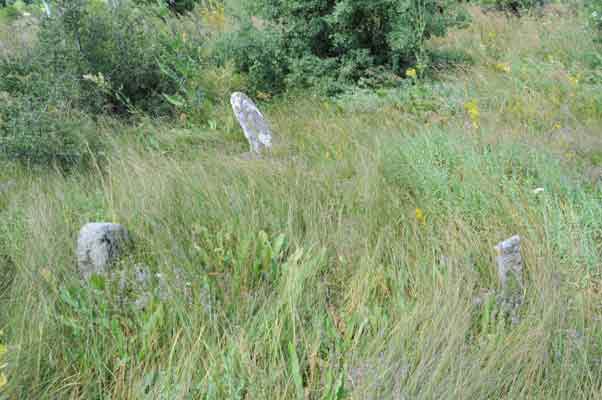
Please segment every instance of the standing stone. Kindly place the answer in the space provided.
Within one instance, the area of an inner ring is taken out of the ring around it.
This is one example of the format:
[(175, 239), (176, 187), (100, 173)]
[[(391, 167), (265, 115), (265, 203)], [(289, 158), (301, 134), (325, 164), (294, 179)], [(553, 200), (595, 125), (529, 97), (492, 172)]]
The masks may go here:
[(523, 276), (523, 261), (521, 253), (520, 236), (515, 236), (500, 243), (495, 247), (497, 254), (496, 258), (498, 275), (501, 287), (501, 292), (498, 296), (499, 303), (502, 307), (502, 310), (510, 315), (513, 324), (517, 324), (519, 320), (518, 313), (518, 309), (523, 302), (524, 291)]
[(234, 92), (231, 97), (231, 104), (235, 115), (244, 132), (245, 136), (249, 142), (251, 152), (257, 155), (261, 154), (264, 150), (272, 148), (272, 133), (264, 117), (252, 100), (246, 95), (239, 92)]
[(126, 229), (122, 226), (118, 224), (104, 223), (91, 223), (86, 225), (80, 230), (77, 245), (77, 258), (78, 268), (80, 273), (84, 279), (89, 280), (94, 274), (103, 275), (107, 273), (112, 263), (118, 259), (129, 242), (129, 235)]
[(498, 244), (495, 248), (497, 252), (497, 256), (496, 260), (499, 280), (503, 290), (505, 291), (509, 289), (514, 285), (521, 289), (523, 288), (522, 276), (523, 262), (521, 253), (520, 240), (521, 240), (519, 236), (515, 236), (507, 240)]

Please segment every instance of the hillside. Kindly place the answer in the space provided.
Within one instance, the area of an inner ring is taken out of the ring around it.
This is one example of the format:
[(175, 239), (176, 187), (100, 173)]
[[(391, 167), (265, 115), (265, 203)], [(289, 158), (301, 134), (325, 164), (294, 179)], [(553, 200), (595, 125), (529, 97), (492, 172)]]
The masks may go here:
[[(176, 116), (149, 112), (143, 96), (133, 117), (102, 115), (91, 117), (55, 104), (47, 109), (91, 138), (103, 138), (102, 151), (82, 155), (86, 166), (26, 163), (19, 158), (0, 158), (0, 365), (0, 399), (595, 399), (602, 389), (602, 51), (589, 26), (582, 4), (552, 4), (519, 17), (469, 4), (470, 25), (450, 28), (445, 36), (429, 38), (426, 45), (433, 57), (427, 72), (412, 66), (394, 85), (359, 85), (330, 95), (308, 89), (293, 89), (274, 94), (256, 90), (228, 66), (205, 67), (202, 85), (211, 85), (212, 105), (178, 110)], [(141, 265), (151, 272), (147, 286), (122, 293), (120, 280), (102, 276), (84, 283), (76, 267), (76, 243), (81, 226), (100, 221), (120, 223), (130, 231), (134, 245), (113, 267), (130, 283)], [(243, 157), (249, 147), (230, 107), (229, 93), (247, 88), (275, 132), (274, 150), (260, 158)], [(517, 301), (508, 307), (497, 273), (495, 245), (520, 234), (524, 274)], [(12, 23), (2, 19), (0, 54), (13, 42), (26, 49), (35, 38), (16, 41)], [(193, 13), (217, 30), (228, 30), (226, 16), (198, 8)], [(193, 15), (172, 24), (194, 27)], [(17, 98), (0, 91), (6, 108)], [(36, 153), (40, 158), (55, 145), (51, 142)], [(114, 103), (110, 112), (123, 111)]]

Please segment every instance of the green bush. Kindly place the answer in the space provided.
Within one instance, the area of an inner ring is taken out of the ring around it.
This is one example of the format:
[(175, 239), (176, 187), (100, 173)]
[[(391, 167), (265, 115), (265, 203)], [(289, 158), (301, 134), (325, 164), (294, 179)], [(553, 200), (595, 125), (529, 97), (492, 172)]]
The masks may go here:
[(0, 21), (2, 21), (8, 23), (12, 22), (18, 19), (21, 15), (20, 11), (15, 7), (13, 5), (9, 5), (9, 6), (1, 8), (0, 9)]
[(589, 18), (589, 24), (592, 29), (597, 41), (602, 40), (602, 0), (592, 0), (587, 3), (587, 10)]
[(42, 25), (36, 46), (31, 50), (0, 60), (0, 104), (0, 157), (30, 165), (54, 165), (65, 168), (84, 163), (93, 155), (98, 155), (102, 148), (101, 140), (94, 132), (93, 120), (83, 111), (101, 108), (103, 101), (101, 94), (96, 88), (85, 88), (81, 83), (81, 71), (84, 63), (74, 42), (64, 39), (62, 27), (47, 19)]
[(66, 3), (61, 19), (57, 21), (80, 50), (82, 76), (86, 74), (98, 75), (102, 74), (109, 86), (107, 93), (112, 104), (120, 108), (124, 106), (123, 99), (127, 99), (127, 104), (153, 114), (165, 114), (169, 109), (161, 94), (172, 92), (176, 89), (174, 83), (163, 75), (157, 61), (164, 49), (164, 42), (160, 22), (141, 9), (123, 6), (113, 10), (102, 4), (98, 4), (93, 8), (85, 7), (74, 2)]
[(148, 10), (132, 7), (125, 3), (113, 10), (107, 3), (79, 0), (63, 0), (55, 2), (55, 17), (41, 19), (37, 40), (31, 49), (25, 49), (0, 60), (0, 93), (11, 101), (1, 107), (0, 139), (2, 143), (1, 156), (31, 164), (70, 166), (84, 162), (102, 150), (101, 140), (94, 133), (94, 121), (98, 115), (109, 114), (126, 115), (131, 112), (143, 112), (153, 116), (171, 115), (180, 110), (171, 99), (184, 93), (191, 108), (200, 108), (205, 100), (201, 81), (195, 81), (194, 90), (189, 90), (192, 77), (201, 76), (201, 54), (198, 50), (200, 41), (185, 44), (167, 25)]
[[(56, 82), (55, 74), (61, 75), (67, 69), (83, 91), (82, 100), (89, 103), (86, 99), (95, 99), (85, 110), (97, 114), (108, 111), (124, 113), (132, 108), (155, 115), (165, 115), (173, 109), (165, 100), (163, 93), (175, 93), (178, 85), (162, 71), (158, 61), (166, 51), (168, 34), (162, 21), (141, 8), (131, 7), (125, 3), (113, 10), (103, 2), (71, 1), (63, 0), (56, 3), (57, 17), (43, 19), (41, 24), (37, 44), (32, 51), (11, 60), (1, 62), (0, 72), (4, 76), (10, 76), (10, 82), (0, 82), (0, 90), (13, 91), (29, 94), (33, 90), (42, 95), (38, 87), (52, 85)], [(23, 87), (23, 77), (29, 76), (33, 71), (38, 79), (30, 80), (31, 85)], [(102, 76), (103, 85), (92, 79), (83, 77)], [(99, 93), (104, 99), (104, 105), (97, 103)], [(84, 106), (80, 101), (75, 106)]]
[(179, 26), (169, 27), (176, 33), (165, 37), (164, 44), (165, 49), (157, 59), (165, 79), (173, 83), (176, 88), (173, 92), (163, 94), (164, 99), (170, 104), (178, 115), (193, 123), (205, 123), (212, 116), (215, 106), (227, 104), (229, 109), (229, 99), (232, 92), (247, 87), (244, 78), (234, 70), (233, 65), (225, 65), (217, 66), (208, 62), (204, 46), (205, 38), (185, 25), (186, 21), (196, 27), (194, 18), (183, 16), (179, 18)]
[[(200, 3), (200, 0), (163, 0), (164, 4), (170, 8), (174, 13), (182, 14), (193, 10), (196, 4)], [(135, 4), (146, 5), (156, 5), (161, 3), (161, 0), (157, 1), (158, 0), (135, 0)]]
[(2, 96), (3, 107), (0, 108), (0, 155), (4, 158), (28, 165), (55, 166), (63, 168), (86, 164), (93, 157), (97, 157), (102, 153), (103, 143), (96, 130), (93, 122), (88, 115), (76, 109), (72, 108), (67, 99), (42, 99), (30, 96), (12, 97), (5, 93)]
[(445, 35), (449, 27), (456, 26), (466, 21), (467, 16), (454, 0), (385, 0), (376, 2), (364, 0), (290, 0), (260, 0), (248, 6), (250, 14), (263, 18), (261, 27), (246, 25), (222, 49), (229, 48), (230, 52), (226, 52), (241, 70), (250, 74), (260, 90), (271, 90), (287, 86), (327, 85), (327, 89), (355, 82), (373, 68), (383, 66), (398, 74), (403, 74), (405, 69), (418, 63), (421, 68), (427, 63), (423, 44), (431, 37)]
[(503, 11), (519, 17), (529, 11), (538, 7), (542, 7), (547, 0), (494, 0), (492, 1), (486, 1), (481, 3), (484, 5), (491, 6), (500, 11)]
[(263, 91), (270, 92), (278, 92), (284, 89), (289, 68), (287, 64), (285, 47), (281, 36), (272, 31), (261, 31), (256, 29), (250, 24), (246, 24), (239, 31), (225, 34), (217, 40), (215, 53), (217, 66), (223, 67), (231, 60), (237, 70), (246, 73), (248, 78), (248, 89), (253, 92)]
[(39, 35), (35, 45), (32, 49), (16, 53), (0, 60), (0, 91), (9, 93), (15, 97), (29, 96), (33, 98), (48, 99), (52, 96), (62, 95), (69, 99), (71, 105), (75, 107), (81, 107), (84, 98), (92, 99), (91, 93), (84, 94), (81, 89), (81, 72), (84, 68), (83, 60), (75, 42), (64, 39), (65, 32), (60, 25), (48, 20), (44, 20), (41, 25)]

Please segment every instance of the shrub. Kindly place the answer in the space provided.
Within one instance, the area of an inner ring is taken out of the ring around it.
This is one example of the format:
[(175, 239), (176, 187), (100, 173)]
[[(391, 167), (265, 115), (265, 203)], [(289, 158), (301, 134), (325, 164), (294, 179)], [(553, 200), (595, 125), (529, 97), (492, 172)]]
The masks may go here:
[[(260, 0), (249, 6), (249, 11), (265, 19), (263, 27), (244, 26), (229, 43), (235, 43), (229, 54), (238, 66), (258, 80), (258, 86), (264, 90), (272, 90), (287, 85), (315, 86), (326, 82), (342, 85), (355, 82), (372, 68), (383, 66), (400, 75), (409, 65), (425, 64), (424, 42), (431, 37), (444, 35), (449, 27), (458, 25), (466, 20), (456, 1), (447, 0), (386, 0), (377, 2), (369, 1), (345, 0), (332, 1), (328, 0)], [(265, 71), (263, 75), (256, 71)]]
[(162, 33), (160, 23), (142, 10), (122, 5), (113, 10), (103, 4), (98, 4), (92, 9), (74, 2), (65, 3), (62, 17), (56, 21), (76, 44), (80, 51), (81, 65), (81, 74), (102, 74), (112, 90), (107, 92), (110, 102), (123, 110), (123, 99), (141, 110), (155, 114), (164, 114), (169, 108), (161, 95), (165, 92), (171, 92), (175, 90), (173, 82), (165, 78), (156, 60), (164, 50)]
[[(507, 12), (511, 14), (519, 17), (530, 10), (543, 6), (546, 0), (493, 0), (493, 6), (498, 10)], [(484, 3), (487, 4), (487, 2)]]
[(63, 0), (55, 3), (56, 17), (43, 19), (40, 24), (38, 38), (33, 48), (0, 60), (0, 91), (6, 100), (0, 110), (0, 153), (5, 158), (29, 164), (49, 165), (53, 164), (63, 167), (78, 165), (99, 154), (104, 149), (92, 116), (110, 112), (124, 113), (132, 109), (140, 110), (155, 115), (170, 113), (173, 108), (165, 99), (163, 94), (176, 92), (176, 82), (163, 73), (158, 61), (166, 50), (164, 33), (159, 22), (141, 10), (124, 5), (114, 9), (101, 2)]
[[(126, 1), (115, 8), (104, 2), (90, 2), (83, 0), (56, 0), (53, 17), (41, 19), (38, 37), (31, 49), (24, 49), (0, 60), (0, 92), (11, 99), (11, 106), (1, 110), (4, 120), (0, 133), (3, 144), (2, 152), (5, 157), (29, 163), (71, 165), (82, 162), (103, 146), (90, 134), (95, 116), (107, 113), (127, 114), (140, 111), (154, 116), (196, 112), (201, 118), (206, 117), (212, 99), (203, 86), (218, 88), (221, 83), (207, 83), (203, 75), (202, 35), (198, 34), (193, 42), (168, 19), (152, 13), (163, 9), (134, 7)], [(184, 22), (185, 17), (180, 17), (177, 23)]]
[(92, 119), (81, 110), (98, 108), (103, 102), (98, 90), (86, 90), (81, 84), (80, 72), (84, 63), (74, 42), (63, 39), (62, 28), (47, 19), (41, 28), (40, 35), (34, 48), (30, 51), (15, 55), (0, 61), (0, 104), (0, 154), (3, 158), (31, 165), (54, 165), (65, 168), (86, 162), (93, 154), (98, 154), (102, 148), (100, 138), (94, 132)]
[(188, 121), (200, 123), (206, 122), (213, 113), (215, 105), (223, 105), (227, 103), (229, 109), (229, 98), (231, 93), (246, 86), (244, 78), (234, 70), (233, 65), (223, 65), (219, 67), (207, 64), (197, 42), (193, 41), (182, 40), (180, 35), (175, 35), (158, 61), (166, 79), (170, 79), (177, 86), (173, 94), (164, 93), (164, 97), (177, 113)]
[(272, 31), (261, 31), (256, 29), (250, 24), (246, 24), (239, 31), (225, 34), (217, 41), (215, 54), (217, 66), (224, 67), (230, 60), (237, 70), (246, 73), (248, 78), (248, 90), (256, 91), (278, 92), (284, 90), (286, 77), (289, 72), (286, 60), (285, 48), (281, 36)]
[(38, 38), (33, 48), (26, 51), (18, 52), (0, 60), (0, 90), (9, 93), (16, 97), (27, 96), (48, 99), (51, 95), (55, 96), (59, 93), (69, 99), (72, 105), (79, 106), (84, 96), (81, 91), (80, 82), (81, 70), (83, 70), (83, 61), (76, 45), (73, 41), (64, 40), (65, 32), (62, 27), (46, 19), (42, 24)]
[(596, 39), (598, 41), (602, 40), (602, 0), (591, 0), (587, 5), (587, 9), (589, 17), (589, 24), (592, 29)]
[[(146, 5), (155, 5), (162, 2), (171, 10), (176, 13), (180, 14), (184, 14), (193, 10), (196, 5), (202, 2), (207, 3), (200, 0), (165, 0), (161, 1), (153, 0), (134, 0), (135, 4)], [(215, 0), (210, 3), (221, 3), (221, 0)]]
[[(86, 109), (95, 114), (111, 111), (123, 113), (132, 107), (156, 115), (165, 114), (171, 112), (171, 106), (164, 100), (163, 93), (174, 93), (178, 85), (160, 69), (158, 61), (166, 51), (168, 33), (164, 30), (165, 26), (160, 20), (144, 10), (124, 4), (114, 9), (102, 2), (71, 1), (63, 0), (56, 3), (56, 17), (44, 19), (41, 24), (37, 44), (32, 51), (14, 59), (3, 62), (2, 73), (12, 75), (11, 83), (22, 87), (6, 89), (7, 83), (0, 82), (0, 90), (28, 92), (40, 86), (53, 85), (56, 80), (55, 74), (62, 75), (65, 70), (70, 70), (73, 78), (83, 90), (82, 99), (85, 104), (90, 97), (95, 100)], [(98, 88), (92, 80), (83, 80), (84, 75), (93, 76), (102, 76), (106, 85)], [(30, 75), (33, 70), (38, 78), (26, 89), (21, 83), (23, 77)], [(104, 107), (96, 101), (99, 94), (104, 98)], [(78, 100), (74, 105), (83, 106)]]
[(6, 7), (0, 8), (0, 21), (2, 21), (6, 23), (9, 23), (14, 21), (18, 19), (21, 15), (20, 11), (15, 7), (12, 5)]
[(2, 97), (3, 106), (0, 110), (0, 154), (7, 159), (21, 162), (27, 165), (56, 166), (62, 168), (66, 168), (87, 163), (94, 156), (98, 156), (103, 148), (101, 139), (97, 133), (92, 120), (84, 113), (70, 106), (67, 99), (43, 99), (30, 96), (10, 97), (5, 92)]

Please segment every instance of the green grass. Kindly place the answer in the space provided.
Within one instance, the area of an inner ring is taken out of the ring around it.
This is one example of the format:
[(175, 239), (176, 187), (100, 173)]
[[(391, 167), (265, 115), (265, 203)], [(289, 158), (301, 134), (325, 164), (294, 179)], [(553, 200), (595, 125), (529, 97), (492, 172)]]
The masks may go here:
[[(579, 17), (567, 12), (517, 20), (473, 10), (473, 26), (431, 44), (437, 51), (463, 51), (473, 62), (437, 74), (436, 80), (412, 83), (399, 90), (357, 91), (334, 100), (298, 95), (261, 104), (280, 140), (272, 157), (248, 162), (237, 155), (247, 150), (242, 134), (225, 108), (211, 128), (169, 126), (149, 120), (138, 126), (105, 128), (126, 131), (116, 137), (110, 160), (96, 169), (70, 173), (31, 171), (9, 163), (0, 167), (0, 182), (11, 179), (17, 186), (0, 196), (0, 338), (8, 350), (3, 360), (8, 381), (0, 398), (47, 399), (535, 399), (596, 399), (602, 387), (602, 191), (583, 174), (588, 167), (599, 164), (602, 115), (602, 80), (585, 55), (598, 51)], [(122, 223), (134, 234), (136, 247), (118, 266), (127, 269), (145, 263), (172, 286), (170, 298), (155, 297), (144, 312), (122, 304), (111, 281), (84, 287), (76, 274), (74, 248), (78, 230), (85, 222), (102, 220)], [(518, 325), (501, 316), (493, 300), (475, 307), (473, 299), (497, 287), (493, 246), (516, 233), (522, 235), (526, 290)], [(465, 104), (472, 102), (479, 112), (471, 117)], [(425, 221), (416, 218), (416, 208), (424, 211)]]

